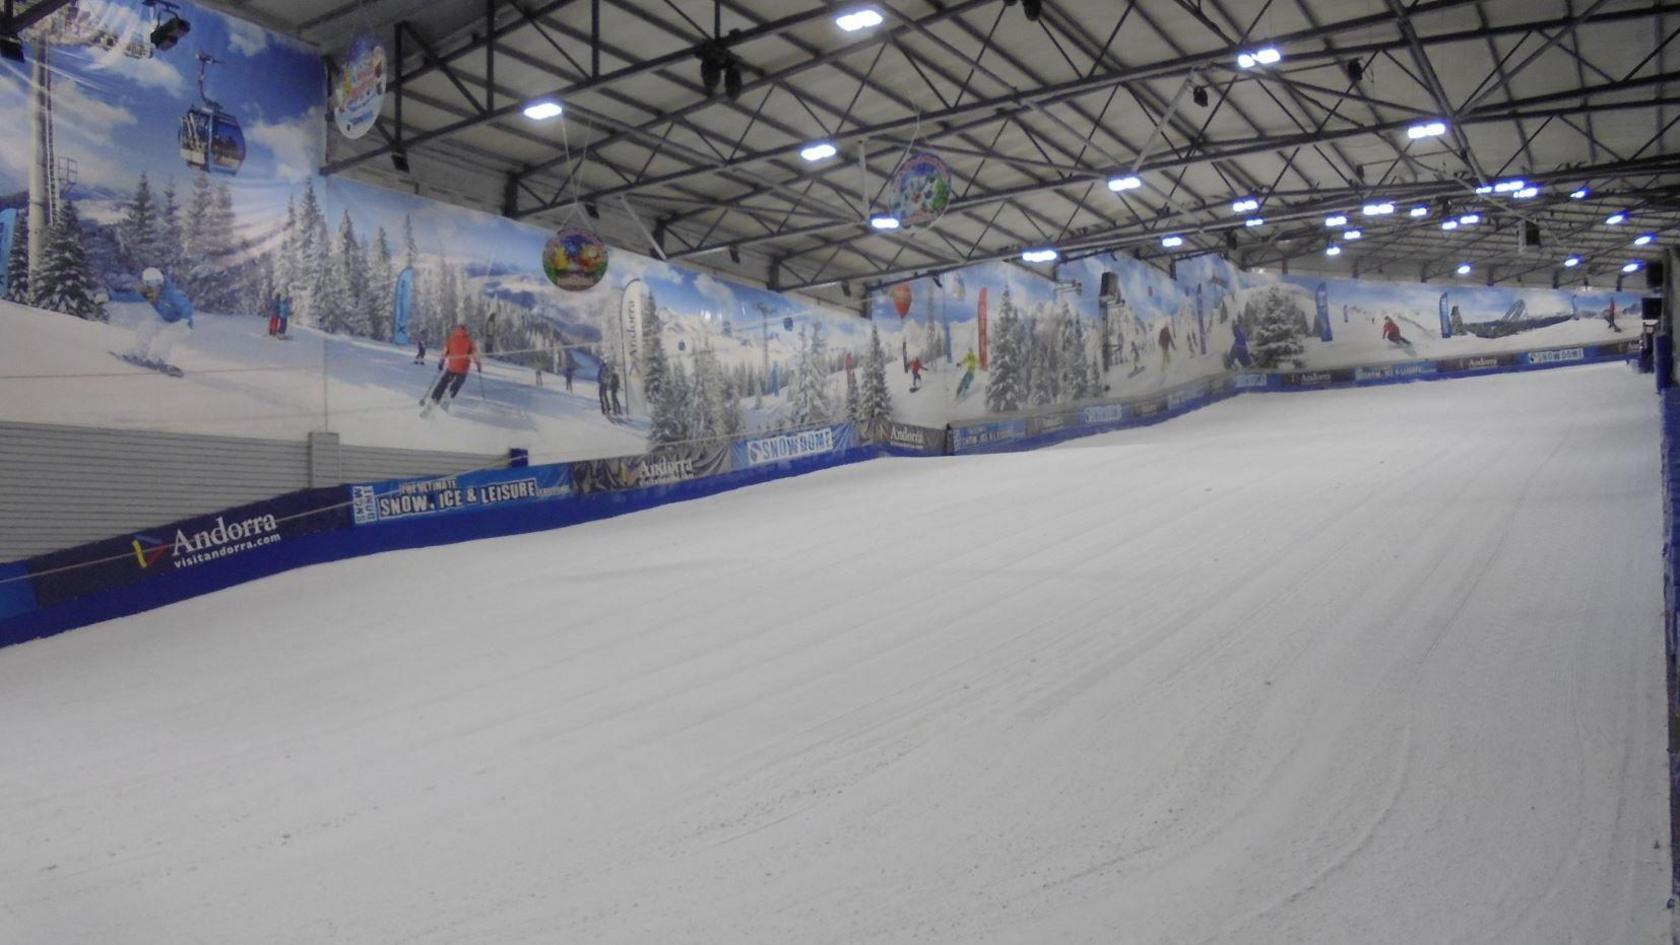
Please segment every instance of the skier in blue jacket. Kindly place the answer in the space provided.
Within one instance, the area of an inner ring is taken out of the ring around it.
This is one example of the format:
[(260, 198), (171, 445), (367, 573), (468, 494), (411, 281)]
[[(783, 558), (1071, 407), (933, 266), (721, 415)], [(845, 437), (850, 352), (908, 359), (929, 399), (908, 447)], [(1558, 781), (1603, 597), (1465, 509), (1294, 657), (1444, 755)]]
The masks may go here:
[(140, 288), (141, 294), (151, 306), (154, 317), (145, 318), (137, 329), (137, 340), (129, 355), (135, 359), (150, 364), (167, 365), (169, 353), (173, 346), (194, 327), (194, 311), (191, 303), (180, 289), (157, 268), (146, 268), (142, 274)]

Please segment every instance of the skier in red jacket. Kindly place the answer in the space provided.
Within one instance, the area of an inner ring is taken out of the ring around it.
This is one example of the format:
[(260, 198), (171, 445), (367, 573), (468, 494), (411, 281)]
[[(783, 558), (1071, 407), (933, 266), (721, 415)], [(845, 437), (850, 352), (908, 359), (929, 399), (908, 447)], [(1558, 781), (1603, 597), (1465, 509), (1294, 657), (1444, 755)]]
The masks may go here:
[(1408, 340), (1404, 338), (1397, 324), (1391, 317), (1385, 316), (1382, 328), (1382, 337), (1391, 343), (1404, 346), (1409, 344)]
[(482, 375), (482, 363), (464, 324), (457, 324), (445, 343), (439, 361), (440, 376), (428, 398), (421, 398), (428, 414), (432, 405), (441, 405), (446, 412), (464, 384), (471, 365), (476, 365)]

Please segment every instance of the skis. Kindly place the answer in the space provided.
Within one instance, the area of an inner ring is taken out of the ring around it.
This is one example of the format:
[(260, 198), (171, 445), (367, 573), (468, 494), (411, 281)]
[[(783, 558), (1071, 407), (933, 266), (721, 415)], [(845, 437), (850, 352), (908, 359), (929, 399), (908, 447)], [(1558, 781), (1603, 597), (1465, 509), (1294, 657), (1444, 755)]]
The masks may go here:
[(178, 367), (159, 361), (152, 361), (139, 358), (132, 355), (110, 352), (113, 356), (130, 365), (147, 369), (172, 377), (179, 378), (184, 376), (184, 372)]

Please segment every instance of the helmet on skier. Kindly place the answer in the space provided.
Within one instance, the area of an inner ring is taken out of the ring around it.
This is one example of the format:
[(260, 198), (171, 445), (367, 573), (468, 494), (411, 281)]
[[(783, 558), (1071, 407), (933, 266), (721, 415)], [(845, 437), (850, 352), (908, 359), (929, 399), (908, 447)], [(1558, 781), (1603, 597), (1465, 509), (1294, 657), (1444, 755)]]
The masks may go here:
[(141, 283), (143, 287), (152, 288), (161, 288), (165, 282), (165, 278), (161, 270), (154, 267), (148, 267), (141, 273)]

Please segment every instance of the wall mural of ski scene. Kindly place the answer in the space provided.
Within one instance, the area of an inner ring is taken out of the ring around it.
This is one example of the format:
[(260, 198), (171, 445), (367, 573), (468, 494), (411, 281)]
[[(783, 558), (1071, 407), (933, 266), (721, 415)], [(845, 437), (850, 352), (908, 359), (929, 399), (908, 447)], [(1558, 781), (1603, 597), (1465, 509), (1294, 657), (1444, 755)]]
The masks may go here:
[(1338, 368), (1435, 358), (1467, 357), (1569, 345), (1606, 343), (1637, 337), (1639, 294), (1584, 288), (1555, 290), (1447, 284), (1407, 284), (1265, 273), (1238, 269), (1216, 254), (1178, 260), (1170, 273), (1126, 256), (1104, 254), (1061, 264), (1052, 278), (1010, 263), (992, 263), (883, 288), (870, 299), (876, 323), (898, 329), (885, 335), (903, 376), (891, 387), (894, 418), (925, 426), (1025, 412), (1060, 404), (1133, 398), (1234, 371)]
[[(155, 10), (136, 0), (80, 0), (28, 37), (28, 64), (7, 64), (0, 113), (33, 132), (0, 141), (0, 189), (8, 303), (0, 303), (0, 376), (9, 389), (2, 419), (218, 434), (293, 437), (325, 428), (352, 444), (488, 452), (523, 446), (537, 459), (574, 459), (633, 454), (654, 446), (817, 424), (858, 413), (872, 388), (878, 424), (886, 413), (884, 386), (860, 383), (870, 337), (863, 319), (614, 248), (603, 281), (584, 292), (561, 291), (544, 273), (545, 230), (403, 194), (315, 175), (324, 149), (321, 65), (315, 52), (218, 14), (191, 7), (193, 30), (172, 50), (154, 50), (145, 40)], [(470, 343), (449, 349), (459, 324)]]
[(1627, 338), (1609, 316), (1637, 306), (1637, 294), (1371, 282), (1243, 272), (1215, 255), (1179, 260), (1170, 272), (1127, 256), (1100, 254), (1043, 271), (997, 262), (878, 289), (868, 301), (873, 321), (601, 244), (584, 234), (565, 259), (548, 252), (550, 232), (474, 211), (316, 174), (324, 151), (325, 89), (317, 53), (240, 21), (184, 4), (195, 25), (177, 46), (159, 51), (146, 40), (161, 10), (137, 0), (78, 0), (26, 36), (26, 62), (0, 66), (0, 111), (19, 132), (0, 140), (0, 419), (287, 439), (329, 429), (349, 444), (496, 453), (522, 446), (537, 460), (598, 459), (752, 434), (854, 420), (862, 437), (884, 436), (889, 419), (927, 427), (1072, 403), (1125, 400), (1237, 370), (1336, 367), (1520, 350)]

